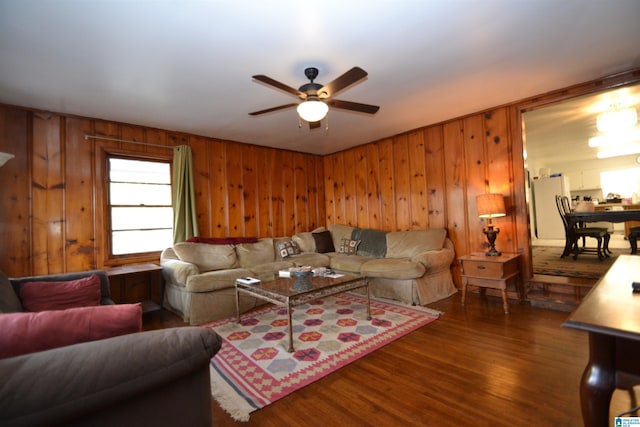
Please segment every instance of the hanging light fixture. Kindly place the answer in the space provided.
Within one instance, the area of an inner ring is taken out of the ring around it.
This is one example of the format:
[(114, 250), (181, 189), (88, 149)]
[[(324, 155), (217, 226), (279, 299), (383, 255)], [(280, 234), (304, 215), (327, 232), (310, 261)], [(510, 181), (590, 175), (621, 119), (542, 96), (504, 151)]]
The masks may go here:
[(610, 109), (598, 115), (596, 120), (597, 128), (600, 132), (610, 133), (615, 132), (619, 132), (634, 127), (637, 122), (637, 113), (635, 108), (630, 106), (623, 107), (619, 104), (613, 104)]
[(314, 97), (309, 97), (308, 99), (300, 103), (297, 107), (297, 111), (301, 119), (311, 123), (321, 121), (326, 115), (329, 109), (327, 104)]

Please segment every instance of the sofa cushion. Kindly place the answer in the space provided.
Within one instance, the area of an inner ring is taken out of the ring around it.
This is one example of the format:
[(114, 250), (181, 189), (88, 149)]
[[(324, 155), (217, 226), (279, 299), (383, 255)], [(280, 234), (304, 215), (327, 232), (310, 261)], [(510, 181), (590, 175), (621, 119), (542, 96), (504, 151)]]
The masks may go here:
[(342, 239), (349, 239), (351, 238), (354, 227), (349, 226), (340, 224), (330, 224), (328, 228), (331, 234), (333, 240), (334, 248), (339, 248), (341, 243)]
[(11, 283), (4, 273), (0, 271), (0, 313), (6, 313), (21, 312), (23, 309), (19, 299)]
[(329, 267), (330, 263), (330, 257), (323, 253), (303, 253), (291, 257), (287, 259), (290, 260), (297, 266), (325, 267)]
[(20, 296), (23, 306), (26, 311), (35, 312), (50, 310), (62, 310), (72, 308), (81, 307), (96, 306), (100, 304), (101, 296), (100, 280), (97, 275), (94, 274), (80, 279), (65, 281), (35, 281), (22, 283), (20, 286)]
[(399, 280), (419, 278), (423, 276), (426, 270), (425, 266), (419, 262), (412, 261), (405, 258), (401, 259), (395, 258), (383, 258), (381, 259), (374, 259), (363, 264), (360, 271), (364, 276), (371, 277), (395, 279)]
[(284, 259), (293, 255), (296, 255), (302, 253), (297, 243), (292, 239), (278, 239), (275, 243), (278, 254), (280, 258)]
[(360, 240), (344, 239), (343, 238), (337, 252), (349, 255), (355, 255), (357, 251), (358, 247), (361, 242)]
[(311, 232), (301, 232), (303, 233), (298, 233), (292, 236), (292, 240), (296, 243), (302, 252), (316, 252), (315, 240)]
[(276, 261), (275, 260), (274, 242), (272, 238), (264, 238), (255, 243), (241, 244), (236, 246), (236, 250), (239, 261), (240, 267), (247, 268), (251, 267), (255, 265), (263, 264)]
[(379, 258), (384, 258), (386, 254), (386, 232), (384, 231), (369, 229), (354, 228), (351, 235), (351, 239), (362, 241), (358, 246), (357, 255), (373, 256)]
[(318, 232), (312, 233), (313, 239), (314, 237), (316, 249), (318, 253), (326, 253), (335, 251), (335, 246), (333, 242), (331, 232), (327, 230), (327, 231)]
[(233, 268), (237, 266), (237, 258), (233, 245), (214, 245), (203, 243), (194, 243), (182, 242), (174, 244), (173, 249), (180, 260), (191, 263), (197, 266), (200, 272), (203, 272), (215, 270)]
[(190, 292), (210, 292), (234, 287), (236, 278), (251, 276), (252, 274), (250, 270), (245, 268), (235, 268), (231, 269), (227, 269), (211, 271), (188, 277), (186, 285), (186, 290)]
[(442, 249), (446, 238), (446, 229), (440, 228), (435, 229), (406, 231), (391, 232), (387, 233), (387, 247), (386, 258), (409, 258), (417, 254), (428, 251)]
[(336, 253), (331, 255), (330, 267), (335, 270), (345, 272), (355, 273), (359, 273), (363, 264), (376, 258), (371, 257), (356, 255), (350, 255), (340, 254)]
[(0, 315), (0, 328), (3, 332), (0, 336), (0, 359), (88, 341), (92, 341), (142, 331), (142, 310), (141, 303), (136, 304), (128, 304), (75, 308), (64, 310), (44, 311), (32, 313), (13, 313)]
[(288, 258), (287, 260), (279, 261), (256, 265), (249, 268), (251, 272), (251, 276), (258, 278), (272, 273), (276, 273), (280, 270), (286, 270), (296, 265)]

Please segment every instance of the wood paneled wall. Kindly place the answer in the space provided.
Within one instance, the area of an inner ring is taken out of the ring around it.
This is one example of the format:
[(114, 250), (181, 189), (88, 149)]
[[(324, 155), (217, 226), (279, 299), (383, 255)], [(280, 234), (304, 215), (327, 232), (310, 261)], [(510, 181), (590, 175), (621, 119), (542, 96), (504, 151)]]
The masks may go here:
[[(20, 276), (86, 270), (113, 264), (158, 260), (158, 256), (108, 260), (104, 225), (108, 217), (104, 207), (105, 195), (106, 152), (151, 158), (171, 159), (173, 146), (186, 144), (192, 148), (199, 228), (201, 236), (283, 236), (313, 229), (325, 223), (322, 158), (318, 156), (99, 120), (46, 113), (0, 105), (0, 151), (13, 153), (16, 157), (0, 168), (0, 198), (3, 208), (0, 212), (0, 270), (11, 276)], [(111, 138), (151, 143), (156, 146), (84, 138), (85, 134)]]
[(511, 108), (505, 107), (445, 123), (420, 129), (330, 155), (324, 157), (327, 224), (338, 223), (365, 228), (374, 228), (388, 231), (433, 228), (447, 228), (457, 255), (486, 250), (486, 239), (482, 231), (486, 223), (477, 216), (475, 195), (491, 192), (504, 194), (508, 209), (507, 217), (494, 220), (494, 225), (500, 228), (497, 245), (503, 252), (524, 252), (527, 240), (519, 242), (516, 236), (516, 213), (513, 205), (516, 191), (513, 167), (522, 165), (514, 161), (514, 147), (511, 135)]
[[(164, 158), (171, 157), (172, 146), (189, 144), (194, 154), (195, 182), (200, 231), (203, 236), (283, 236), (333, 223), (386, 230), (405, 230), (444, 226), (455, 247), (456, 255), (485, 250), (484, 221), (477, 217), (475, 196), (487, 192), (496, 192), (505, 195), (508, 216), (493, 221), (500, 230), (496, 245), (503, 252), (521, 252), (525, 282), (531, 275), (531, 254), (527, 203), (525, 189), (521, 112), (563, 99), (640, 81), (640, 70), (631, 71), (567, 88), (442, 123), (422, 128), (322, 157), (112, 122), (32, 111), (0, 105), (0, 151), (12, 152), (16, 157), (0, 169), (0, 239), (0, 269), (13, 276), (74, 271), (104, 266), (106, 250), (104, 246), (104, 152), (110, 151)], [(85, 141), (85, 134), (153, 143), (164, 147), (148, 147), (108, 141)], [(455, 280), (459, 281), (459, 265), (454, 263)]]

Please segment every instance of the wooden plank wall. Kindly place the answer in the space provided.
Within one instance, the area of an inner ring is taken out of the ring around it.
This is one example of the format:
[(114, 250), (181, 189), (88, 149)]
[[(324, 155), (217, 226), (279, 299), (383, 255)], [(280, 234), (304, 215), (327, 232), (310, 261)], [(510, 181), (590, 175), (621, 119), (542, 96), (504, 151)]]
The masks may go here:
[[(0, 105), (0, 150), (16, 156), (0, 169), (0, 198), (3, 208), (0, 212), (0, 270), (12, 277), (102, 268), (106, 265), (158, 260), (158, 254), (151, 257), (135, 257), (109, 261), (103, 226), (108, 218), (104, 208), (105, 192), (105, 152), (111, 152), (155, 158), (171, 159), (173, 146), (185, 144), (192, 148), (199, 229), (201, 236), (283, 236), (313, 229), (325, 224), (322, 157), (113, 122), (41, 112)], [(161, 147), (155, 147), (121, 142), (85, 139), (83, 135), (97, 135), (112, 138), (147, 142)]]
[[(484, 221), (477, 217), (475, 196), (487, 192), (500, 192), (506, 197), (507, 216), (493, 221), (500, 230), (496, 244), (500, 251), (521, 253), (525, 282), (531, 275), (531, 254), (524, 172), (521, 112), (564, 99), (640, 81), (640, 70), (630, 71), (548, 93), (435, 125), (429, 126), (322, 157), (112, 122), (0, 106), (0, 150), (17, 155), (0, 170), (0, 240), (0, 269), (13, 276), (83, 270), (104, 265), (105, 254), (103, 230), (104, 168), (101, 159), (106, 149), (162, 157), (168, 155), (165, 148), (133, 146), (116, 142), (86, 142), (83, 134), (93, 134), (152, 143), (168, 147), (187, 143), (193, 149), (199, 224), (202, 236), (283, 236), (333, 223), (386, 230), (406, 230), (445, 226), (458, 255), (485, 250)], [(454, 275), (459, 284), (459, 265), (455, 262)]]
[[(486, 250), (486, 239), (482, 231), (486, 223), (477, 216), (475, 196), (487, 192), (496, 192), (504, 194), (508, 205), (514, 200), (513, 158), (514, 148), (510, 131), (510, 108), (504, 107), (488, 112), (474, 115), (442, 124), (427, 127), (326, 156), (324, 160), (327, 224), (338, 223), (365, 228), (375, 228), (389, 231), (434, 228), (447, 228), (457, 255)], [(515, 238), (515, 215), (511, 208), (506, 218), (494, 219), (494, 224), (501, 229), (496, 245), (504, 252), (523, 252), (525, 242), (518, 244)]]

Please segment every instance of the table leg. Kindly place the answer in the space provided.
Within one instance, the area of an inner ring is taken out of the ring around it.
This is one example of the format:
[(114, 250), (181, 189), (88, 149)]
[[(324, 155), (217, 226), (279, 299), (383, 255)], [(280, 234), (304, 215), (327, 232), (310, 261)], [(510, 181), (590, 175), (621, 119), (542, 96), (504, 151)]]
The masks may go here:
[(467, 288), (467, 282), (466, 278), (463, 278), (462, 281), (462, 292), (461, 303), (464, 307), (465, 304)]
[(236, 284), (235, 290), (236, 308), (236, 314), (237, 322), (240, 323), (240, 310), (239, 303), (240, 305), (239, 298), (239, 292)]
[(288, 318), (289, 338), (289, 346), (287, 351), (290, 353), (294, 352), (293, 341), (293, 335), (292, 314), (292, 309), (291, 304), (288, 300), (287, 303), (287, 314)]
[(509, 314), (508, 306), (508, 302), (506, 289), (502, 288), (504, 289), (501, 289), (502, 298), (504, 311), (505, 314)]
[(367, 320), (371, 320), (371, 313), (370, 296), (370, 292), (369, 281), (367, 280), (365, 280), (366, 285), (367, 303)]
[(160, 270), (159, 275), (160, 295), (160, 316), (161, 322), (164, 318), (163, 314), (163, 310), (165, 289), (165, 283), (162, 270)]
[(605, 427), (609, 425), (609, 409), (611, 397), (615, 388), (615, 337), (589, 332), (589, 361), (582, 376), (580, 387), (580, 393), (582, 414), (585, 427)]

